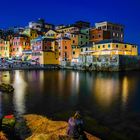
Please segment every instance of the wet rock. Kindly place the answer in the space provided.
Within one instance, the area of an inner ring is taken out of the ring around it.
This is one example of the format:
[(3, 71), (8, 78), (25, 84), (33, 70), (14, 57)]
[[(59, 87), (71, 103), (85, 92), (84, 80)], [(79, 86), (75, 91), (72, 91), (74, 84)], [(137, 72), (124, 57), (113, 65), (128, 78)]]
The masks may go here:
[(0, 90), (1, 92), (12, 93), (14, 90), (13, 86), (9, 84), (2, 83), (1, 85), (0, 83)]

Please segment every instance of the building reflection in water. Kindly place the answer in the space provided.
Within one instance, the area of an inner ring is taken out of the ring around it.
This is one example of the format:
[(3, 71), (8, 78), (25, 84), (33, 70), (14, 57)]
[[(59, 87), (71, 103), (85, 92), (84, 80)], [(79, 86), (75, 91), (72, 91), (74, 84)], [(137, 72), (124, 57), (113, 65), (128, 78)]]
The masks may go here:
[(99, 75), (95, 78), (95, 82), (93, 86), (93, 90), (95, 98), (98, 104), (103, 107), (109, 107), (114, 100), (116, 100), (117, 96), (118, 96), (117, 94), (119, 93), (119, 89), (120, 89), (118, 77), (117, 78), (115, 77), (114, 79), (109, 77), (103, 77)]
[(26, 94), (25, 90), (27, 85), (24, 79), (24, 75), (22, 74), (25, 74), (19, 71), (15, 71), (15, 76), (13, 84), (14, 88), (15, 88), (13, 101), (14, 103), (15, 110), (18, 115), (20, 115), (24, 114), (26, 110), (25, 109), (25, 92)]

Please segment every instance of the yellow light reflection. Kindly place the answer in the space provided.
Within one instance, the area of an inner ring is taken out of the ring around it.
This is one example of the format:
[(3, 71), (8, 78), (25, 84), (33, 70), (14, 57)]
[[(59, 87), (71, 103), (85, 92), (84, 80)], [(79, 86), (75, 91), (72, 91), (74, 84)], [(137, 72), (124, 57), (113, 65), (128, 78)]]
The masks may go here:
[(25, 81), (24, 80), (23, 75), (24, 74), (19, 71), (15, 71), (15, 75), (14, 82), (13, 84), (15, 89), (14, 98), (14, 103), (15, 109), (18, 114), (20, 114), (20, 115), (25, 113), (25, 90), (27, 85)]
[(74, 93), (78, 94), (79, 92), (79, 72), (72, 72), (72, 77), (71, 75), (72, 79), (71, 82), (72, 80), (71, 87), (71, 88), (73, 92), (72, 93), (76, 94)]
[(122, 87), (122, 100), (124, 104), (126, 104), (128, 97), (128, 78), (125, 76), (123, 80)]
[(109, 106), (112, 102), (112, 101), (116, 99), (117, 96), (116, 95), (119, 89), (119, 84), (118, 80), (108, 79), (101, 78), (97, 78), (95, 82), (95, 85), (92, 87), (94, 87), (94, 91), (93, 89), (97, 102), (100, 104), (98, 105), (105, 106)]

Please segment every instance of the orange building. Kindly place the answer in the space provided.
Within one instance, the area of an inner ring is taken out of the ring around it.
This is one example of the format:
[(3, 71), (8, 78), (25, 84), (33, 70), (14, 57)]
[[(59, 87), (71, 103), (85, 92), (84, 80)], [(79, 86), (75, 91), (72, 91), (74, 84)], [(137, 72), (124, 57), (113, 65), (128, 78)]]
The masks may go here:
[(90, 41), (92, 42), (96, 42), (94, 43), (107, 39), (111, 39), (111, 36), (109, 31), (105, 31), (100, 29), (99, 29), (94, 28), (90, 29)]
[(60, 61), (66, 61), (70, 62), (72, 59), (72, 50), (71, 43), (71, 39), (67, 37), (63, 37), (58, 39), (59, 47), (59, 51)]
[(14, 57), (22, 57), (23, 53), (23, 51), (27, 51), (31, 49), (30, 46), (30, 41), (29, 37), (28, 37), (25, 35), (18, 35), (14, 37), (12, 41), (11, 52), (11, 56)]
[(80, 53), (79, 40), (79, 34), (75, 33), (71, 34), (71, 40), (72, 54), (72, 62), (77, 63), (78, 61), (78, 60)]

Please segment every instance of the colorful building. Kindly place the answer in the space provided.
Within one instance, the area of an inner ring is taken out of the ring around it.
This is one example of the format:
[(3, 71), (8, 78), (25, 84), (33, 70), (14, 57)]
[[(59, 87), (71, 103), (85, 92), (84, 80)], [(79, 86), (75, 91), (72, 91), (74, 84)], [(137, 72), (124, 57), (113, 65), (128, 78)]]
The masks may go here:
[(23, 51), (27, 51), (31, 50), (30, 43), (30, 38), (28, 36), (24, 35), (19, 35), (15, 36), (11, 41), (12, 43), (11, 50), (11, 57), (18, 57), (22, 58), (23, 54)]
[(91, 28), (90, 31), (90, 39), (89, 37), (90, 42), (95, 42), (96, 43), (103, 40), (107, 39), (111, 39), (110, 31), (106, 31), (101, 29)]
[(109, 31), (110, 33), (111, 39), (117, 40), (120, 41), (124, 41), (124, 26), (120, 24), (117, 24), (105, 21), (106, 22), (100, 22), (95, 24), (96, 28), (101, 30), (101, 29), (105, 31)]
[(79, 35), (74, 33), (72, 34), (71, 35), (71, 41), (72, 55), (72, 63), (78, 63), (78, 58), (80, 54), (79, 40)]
[(138, 47), (137, 45), (123, 42), (114, 40), (110, 39), (112, 40), (104, 40), (97, 43), (93, 44), (93, 46), (91, 50), (92, 52), (91, 54), (96, 56), (105, 55), (122, 55), (137, 56), (138, 54)]
[(78, 40), (79, 44), (80, 47), (84, 45), (90, 44), (89, 43), (89, 28), (82, 28), (79, 33), (78, 31), (77, 33), (79, 36)]
[(56, 39), (59, 34), (57, 31), (53, 30), (50, 30), (46, 32), (45, 37), (47, 38), (51, 38)]
[(36, 63), (37, 64), (42, 65), (40, 66), (44, 66), (48, 64), (59, 64), (59, 57), (58, 42), (57, 44), (56, 39), (41, 37), (39, 37), (31, 41), (32, 55), (32, 61), (33, 59)]
[(71, 39), (67, 37), (62, 37), (58, 39), (59, 49), (59, 51), (60, 61), (71, 62), (72, 58), (72, 50), (71, 43)]
[(71, 33), (78, 32), (80, 29), (74, 25), (68, 25), (70, 26), (65, 26), (61, 28), (56, 29), (58, 32), (63, 33)]
[(2, 39), (0, 39), (0, 58), (8, 58), (10, 53), (10, 42), (8, 41), (6, 41)]
[(37, 30), (29, 28), (27, 28), (23, 31), (22, 35), (23, 34), (29, 37), (31, 41), (33, 39), (34, 39), (38, 37), (38, 33)]

